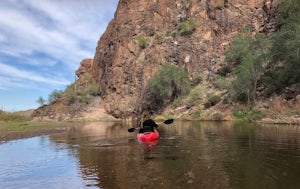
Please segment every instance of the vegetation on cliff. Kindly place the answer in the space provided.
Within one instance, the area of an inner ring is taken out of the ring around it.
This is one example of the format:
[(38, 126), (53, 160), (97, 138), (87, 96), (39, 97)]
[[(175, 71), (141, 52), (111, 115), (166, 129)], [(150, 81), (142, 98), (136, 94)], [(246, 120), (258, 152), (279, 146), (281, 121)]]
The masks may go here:
[[(224, 119), (221, 111), (225, 104), (230, 103), (232, 108), (232, 114), (235, 118), (242, 119), (260, 119), (267, 115), (261, 111), (261, 100), (266, 97), (270, 97), (275, 94), (285, 96), (286, 100), (293, 99), (297, 101), (296, 97), (299, 93), (298, 89), (300, 82), (300, 48), (300, 22), (298, 18), (300, 17), (300, 1), (292, 0), (290, 1), (282, 1), (279, 11), (278, 20), (278, 30), (270, 37), (260, 33), (253, 35), (251, 28), (247, 28), (240, 33), (232, 42), (225, 53), (225, 58), (226, 64), (219, 69), (217, 79), (215, 79), (215, 91), (205, 97), (209, 87), (205, 82), (201, 82), (202, 90), (196, 86), (188, 96), (178, 98), (172, 106), (176, 110), (168, 111), (175, 114), (177, 108), (180, 113), (182, 108), (189, 108), (191, 105), (199, 108), (195, 111), (190, 111), (189, 116), (183, 114), (182, 117), (188, 118), (190, 117), (200, 119)], [(272, 104), (281, 104), (281, 109), (286, 109), (285, 113), (277, 108), (268, 111), (278, 111), (272, 113), (279, 114), (285, 114), (285, 116), (298, 116), (300, 112), (295, 110), (298, 108), (292, 105), (290, 111), (285, 108), (292, 104), (281, 102), (276, 99)], [(220, 102), (224, 105), (219, 106), (216, 115), (216, 109), (206, 110)], [(287, 87), (291, 88), (293, 94), (289, 96), (284, 94)], [(226, 92), (221, 96), (216, 93), (218, 89), (225, 89)], [(199, 107), (199, 104), (203, 104), (204, 108)], [(193, 104), (187, 99), (193, 99)], [(271, 105), (279, 108), (280, 105)], [(270, 108), (268, 104), (266, 108)], [(215, 114), (213, 116), (208, 114)]]
[[(296, 0), (282, 1), (277, 12), (278, 4), (274, 1), (258, 1), (252, 2), (240, 1), (236, 4), (229, 1), (183, 1), (179, 0), (170, 5), (164, 1), (141, 1), (140, 6), (152, 8), (141, 13), (127, 7), (134, 7), (136, 1), (121, 2), (113, 20), (99, 42), (94, 59), (88, 64), (82, 64), (78, 72), (79, 78), (76, 82), (68, 87), (55, 102), (51, 103), (57, 106), (50, 111), (62, 111), (61, 105), (67, 107), (66, 115), (84, 108), (90, 103), (95, 96), (101, 98), (106, 111), (117, 117), (130, 116), (137, 114), (144, 109), (160, 110), (167, 114), (172, 114), (184, 119), (223, 120), (245, 117), (249, 119), (257, 119), (282, 112), (275, 107), (293, 107), (289, 115), (299, 115), (295, 104), (300, 104), (299, 91), (300, 72), (299, 57), (299, 22), (300, 2)], [(124, 11), (128, 17), (124, 18)], [(281, 98), (273, 97), (277, 95)]]
[(293, 0), (291, 1), (284, 1), (280, 7), (279, 16), (280, 26), (278, 32), (274, 33), (273, 37), (269, 39), (262, 35), (251, 36), (249, 33), (235, 39), (229, 48), (226, 53), (226, 59), (229, 63), (233, 62), (234, 65), (236, 65), (234, 73), (234, 79), (231, 86), (232, 92), (232, 96), (239, 101), (246, 102), (255, 102), (259, 86), (265, 90), (262, 91), (265, 96), (269, 96), (275, 92), (282, 92), (287, 87), (291, 85), (300, 83), (300, 54), (300, 22), (298, 18), (300, 17), (300, 2)]
[(164, 63), (162, 70), (161, 70), (155, 75), (153, 77), (150, 82), (150, 88), (149, 90), (152, 97), (152, 101), (153, 107), (151, 108), (155, 109), (155, 107), (159, 107), (165, 104), (169, 104), (173, 102), (174, 100), (180, 96), (185, 95), (189, 92), (190, 88), (190, 83), (189, 76), (188, 72), (184, 68), (175, 66), (168, 63), (166, 63), (165, 65)]

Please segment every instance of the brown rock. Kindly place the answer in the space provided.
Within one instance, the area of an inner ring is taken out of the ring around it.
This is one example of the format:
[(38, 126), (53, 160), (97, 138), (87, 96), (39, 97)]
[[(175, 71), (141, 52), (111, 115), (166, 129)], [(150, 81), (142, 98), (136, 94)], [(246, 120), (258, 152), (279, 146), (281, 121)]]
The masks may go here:
[[(199, 73), (204, 73), (215, 74), (215, 68), (221, 67), (217, 65), (224, 63), (224, 52), (235, 36), (246, 27), (252, 28), (253, 33), (274, 31), (276, 27), (274, 20), (277, 0), (201, 0), (203, 1), (193, 0), (189, 1), (183, 0), (138, 0), (120, 0), (114, 18), (109, 24), (107, 29), (98, 42), (94, 58), (83, 60), (76, 74), (79, 78), (77, 82), (81, 82), (84, 75), (88, 75), (91, 81), (96, 81), (99, 85), (103, 106), (108, 113), (118, 118), (127, 115), (138, 114), (144, 109), (148, 109), (150, 96), (148, 90), (149, 82), (154, 74), (160, 69), (163, 64), (167, 62), (185, 67), (188, 71), (191, 77)], [(178, 26), (189, 18), (195, 18), (197, 21), (197, 26), (192, 34), (185, 35), (178, 34)], [(142, 36), (148, 43), (142, 49), (137, 39), (138, 36)]]
[[(170, 0), (153, 1), (143, 0), (138, 1), (132, 0), (120, 0), (114, 19), (110, 23), (106, 31), (101, 37), (98, 44), (92, 67), (92, 77), (99, 82), (101, 90), (101, 95), (109, 113), (119, 117), (123, 114), (138, 112), (148, 107), (147, 103), (148, 95), (147, 87), (151, 78), (160, 68), (160, 66), (166, 62), (182, 65), (188, 70), (191, 75), (205, 70), (209, 70), (218, 63), (223, 61), (214, 58), (223, 54), (225, 49), (222, 44), (228, 44), (244, 27), (249, 26), (253, 28), (255, 32), (261, 32), (271, 19), (265, 17), (271, 14), (272, 5), (273, 1), (257, 0), (236, 0), (192, 1), (176, 0), (175, 2)], [(178, 24), (190, 17), (197, 18), (198, 26), (193, 34), (186, 36), (177, 35), (171, 37), (168, 33), (176, 33)], [(145, 49), (140, 48), (136, 39), (137, 36), (143, 36), (147, 41), (147, 45)]]

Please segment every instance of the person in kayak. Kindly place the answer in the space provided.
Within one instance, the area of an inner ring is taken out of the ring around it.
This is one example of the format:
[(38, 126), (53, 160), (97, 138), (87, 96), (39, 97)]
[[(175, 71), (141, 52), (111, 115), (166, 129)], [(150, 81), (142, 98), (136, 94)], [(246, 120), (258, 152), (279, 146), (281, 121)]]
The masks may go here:
[(155, 122), (155, 121), (151, 119), (151, 114), (148, 112), (144, 112), (142, 116), (142, 118), (139, 125), (140, 128), (139, 133), (148, 132), (154, 132), (154, 128), (157, 128), (158, 126)]

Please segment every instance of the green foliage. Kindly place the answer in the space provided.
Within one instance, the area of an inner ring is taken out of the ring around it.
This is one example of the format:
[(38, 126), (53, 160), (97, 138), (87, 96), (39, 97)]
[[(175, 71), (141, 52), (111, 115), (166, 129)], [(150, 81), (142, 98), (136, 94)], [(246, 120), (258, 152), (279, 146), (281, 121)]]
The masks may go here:
[(93, 82), (88, 82), (88, 79), (85, 84), (82, 86), (76, 86), (77, 84), (75, 83), (71, 85), (68, 86), (64, 93), (64, 96), (66, 101), (66, 105), (69, 105), (77, 103), (89, 104), (92, 98), (92, 96), (96, 96), (100, 94), (100, 91), (99, 86), (97, 83)]
[(152, 96), (154, 101), (153, 103), (156, 105), (161, 105), (164, 103), (172, 102), (181, 95), (186, 94), (187, 94), (190, 88), (190, 82), (188, 73), (184, 68), (175, 66), (168, 63), (166, 63), (165, 65), (164, 63), (162, 70), (155, 74), (153, 78), (151, 79), (150, 84), (150, 88), (149, 88), (151, 96)]
[(30, 119), (27, 117), (14, 112), (13, 113), (0, 111), (0, 121), (6, 121), (4, 122), (11, 121), (27, 121)]
[(199, 73), (195, 75), (192, 79), (191, 84), (193, 87), (201, 83), (203, 79), (203, 77), (201, 73)]
[(175, 37), (177, 32), (172, 30), (167, 30), (165, 35), (168, 36)]
[(199, 110), (195, 112), (190, 116), (194, 119), (199, 119), (203, 117), (203, 112), (201, 110)]
[(144, 37), (140, 35), (136, 38), (136, 39), (138, 43), (138, 45), (139, 45), (141, 49), (145, 49), (147, 45), (147, 39)]
[(227, 78), (221, 77), (217, 77), (214, 81), (214, 83), (213, 81), (215, 87), (222, 90), (225, 89), (227, 89), (229, 85), (227, 80), (225, 79)]
[(182, 35), (187, 35), (192, 34), (195, 30), (197, 26), (197, 22), (196, 18), (190, 18), (185, 21), (179, 24), (177, 29), (179, 34)]
[(75, 83), (74, 83), (70, 85), (66, 88), (66, 89), (64, 93), (64, 96), (66, 100), (66, 105), (70, 105), (75, 103), (77, 101), (77, 97)]
[(93, 96), (96, 96), (100, 94), (100, 89), (99, 84), (95, 83), (90, 83), (89, 86), (88, 93)]
[(249, 55), (249, 51), (251, 48), (251, 44), (253, 43), (253, 39), (249, 36), (245, 34), (242, 34), (242, 35), (234, 39), (229, 48), (225, 53), (225, 60), (228, 62), (233, 62), (238, 65), (239, 64), (242, 62), (243, 58), (247, 56), (248, 53)]
[(207, 108), (208, 108), (215, 105), (219, 102), (221, 101), (221, 97), (217, 95), (213, 95), (213, 97), (212, 95), (204, 105), (206, 109)]
[(175, 108), (183, 104), (184, 100), (183, 102), (184, 97), (182, 96), (181, 96), (177, 98), (173, 101), (172, 106), (174, 108)]
[(40, 107), (41, 106), (45, 105), (46, 101), (43, 97), (40, 96), (36, 101), (39, 105), (40, 103)]
[(279, 15), (279, 19), (282, 25), (281, 25), (280, 29), (276, 34), (272, 41), (273, 41), (271, 50), (270, 55), (273, 66), (279, 62), (284, 62), (284, 67), (280, 69), (273, 69), (271, 73), (268, 74), (270, 83), (269, 84), (273, 86), (273, 91), (279, 91), (289, 85), (300, 82), (300, 20), (300, 0), (287, 0), (281, 2), (280, 6)]
[(248, 120), (255, 120), (263, 118), (264, 116), (260, 111), (254, 108), (248, 107), (238, 107), (233, 110), (233, 116), (239, 119)]
[(64, 91), (60, 90), (55, 89), (55, 91), (54, 89), (50, 95), (49, 94), (48, 101), (49, 105), (50, 104), (54, 102), (61, 97), (61, 96), (63, 92)]
[(258, 80), (263, 72), (263, 64), (267, 61), (266, 56), (268, 52), (269, 48), (269, 42), (266, 38), (261, 35), (258, 35), (253, 38), (247, 35), (238, 37), (234, 40), (228, 50), (226, 51), (225, 55), (226, 60), (230, 62), (231, 61), (238, 65), (234, 73), (235, 74), (235, 78), (232, 83), (231, 88), (231, 93), (233, 97), (237, 100), (241, 100), (241, 95), (247, 99), (246, 102), (250, 101), (254, 102), (256, 98), (256, 91)]
[(90, 103), (91, 99), (91, 97), (89, 95), (85, 94), (84, 94), (78, 97), (78, 99), (79, 103), (88, 104)]
[(188, 101), (187, 101), (190, 106), (196, 105), (197, 103), (201, 103), (200, 102), (203, 98), (203, 94), (205, 93), (203, 87), (199, 86), (196, 87), (192, 89), (191, 90), (187, 98)]
[[(235, 99), (245, 103), (250, 102), (254, 102), (256, 97), (256, 88), (258, 84), (266, 86), (265, 94), (269, 95), (275, 92), (279, 92), (286, 87), (300, 82), (300, 11), (300, 0), (288, 0), (286, 1), (281, 1), (279, 8), (279, 15), (280, 27), (271, 40), (267, 40), (264, 36), (258, 35), (252, 38), (244, 33), (239, 37), (235, 39), (225, 54), (226, 58), (226, 61), (238, 65), (234, 73), (235, 78), (232, 83), (231, 88), (231, 94)], [(227, 71), (222, 71), (219, 72), (225, 76)]]

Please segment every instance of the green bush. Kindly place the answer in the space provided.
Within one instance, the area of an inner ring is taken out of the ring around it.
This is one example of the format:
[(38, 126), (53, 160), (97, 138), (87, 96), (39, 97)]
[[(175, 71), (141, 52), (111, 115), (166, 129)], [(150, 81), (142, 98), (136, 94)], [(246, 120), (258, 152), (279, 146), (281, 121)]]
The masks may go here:
[(190, 106), (195, 105), (199, 103), (200, 103), (200, 102), (203, 98), (203, 94), (205, 93), (203, 88), (200, 86), (198, 86), (192, 89), (191, 90), (187, 98), (188, 101), (187, 101)]
[(203, 79), (203, 77), (201, 73), (199, 73), (195, 75), (192, 79), (191, 84), (193, 87), (201, 83)]
[(100, 94), (100, 89), (99, 84), (95, 83), (93, 83), (89, 84), (89, 86), (88, 93), (93, 96), (96, 96)]
[(68, 86), (63, 95), (63, 96), (65, 99), (66, 105), (71, 105), (77, 103), (89, 104), (92, 98), (90, 97), (99, 95), (100, 93), (99, 85), (97, 83), (93, 82), (88, 82), (87, 80), (86, 84), (85, 84), (81, 86), (76, 86), (76, 84), (74, 82), (73, 84)]
[(41, 106), (45, 105), (46, 101), (43, 97), (40, 96), (36, 101), (40, 106)]
[(196, 18), (191, 18), (187, 19), (187, 20), (183, 22), (178, 25), (178, 29), (177, 29), (179, 34), (182, 35), (187, 35), (192, 34), (195, 30), (197, 26), (197, 22)]
[(215, 87), (222, 90), (227, 89), (229, 84), (228, 85), (228, 80), (227, 82), (226, 78), (221, 77), (217, 77), (214, 81), (214, 83), (213, 81)]
[(270, 86), (272, 85), (275, 91), (280, 91), (291, 84), (300, 83), (300, 48), (299, 50), (300, 44), (300, 0), (289, 0), (287, 1), (281, 1), (279, 8), (279, 19), (281, 26), (279, 30), (275, 35), (272, 41), (272, 46), (270, 51), (271, 63), (271, 67), (279, 62), (283, 62), (285, 67), (275, 70), (274, 68), (272, 77), (276, 79), (271, 80), (271, 83), (266, 83)]
[(188, 73), (184, 68), (175, 66), (168, 63), (167, 63), (163, 65), (162, 70), (155, 74), (151, 80), (149, 90), (152, 97), (153, 103), (156, 105), (173, 102), (173, 101), (181, 95), (186, 94), (189, 92), (190, 88), (190, 82)]
[(247, 102), (255, 102), (257, 85), (258, 81), (260, 77), (264, 71), (263, 65), (267, 62), (267, 55), (269, 51), (269, 42), (263, 35), (258, 35), (254, 38), (244, 33), (243, 35), (235, 39), (234, 40), (225, 54), (225, 59), (229, 62), (233, 62), (238, 65), (234, 73), (234, 79), (231, 85), (231, 94), (234, 99), (239, 100), (239, 97), (247, 95)]
[(205, 108), (208, 108), (215, 105), (219, 102), (221, 101), (221, 97), (217, 95), (213, 95), (213, 96), (209, 98), (207, 102), (204, 104)]
[(4, 122), (9, 121), (27, 121), (30, 119), (27, 117), (14, 112), (12, 113), (8, 112), (4, 112), (0, 110), (0, 121), (6, 121)]
[(49, 94), (48, 101), (49, 105), (50, 104), (54, 102), (61, 97), (61, 96), (63, 92), (64, 91), (60, 90), (55, 89), (55, 91), (54, 89), (50, 95)]
[(233, 110), (233, 116), (239, 119), (248, 120), (255, 120), (263, 118), (264, 116), (260, 111), (254, 108), (248, 107), (238, 107)]
[(141, 49), (145, 49), (147, 45), (147, 41), (146, 38), (140, 35), (140, 37), (139, 35), (136, 39), (138, 43), (138, 45), (139, 45)]

